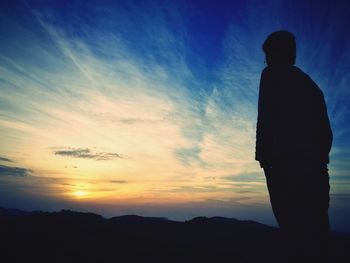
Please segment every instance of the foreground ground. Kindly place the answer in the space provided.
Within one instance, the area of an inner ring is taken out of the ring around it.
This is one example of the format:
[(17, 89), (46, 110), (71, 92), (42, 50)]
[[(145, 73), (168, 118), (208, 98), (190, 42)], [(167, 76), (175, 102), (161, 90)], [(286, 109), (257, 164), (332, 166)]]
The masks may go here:
[[(1, 249), (0, 262), (75, 262), (126, 262), (177, 262), (182, 263), (193, 262), (283, 262), (286, 256), (283, 251), (282, 244), (278, 229), (250, 221), (242, 221), (220, 217), (206, 218), (202, 217), (183, 222), (176, 222), (161, 218), (142, 217), (129, 215), (107, 219), (95, 214), (66, 211), (55, 213), (22, 213), (10, 210), (0, 209), (0, 243)], [(350, 245), (350, 235), (332, 234), (332, 262), (347, 262)]]

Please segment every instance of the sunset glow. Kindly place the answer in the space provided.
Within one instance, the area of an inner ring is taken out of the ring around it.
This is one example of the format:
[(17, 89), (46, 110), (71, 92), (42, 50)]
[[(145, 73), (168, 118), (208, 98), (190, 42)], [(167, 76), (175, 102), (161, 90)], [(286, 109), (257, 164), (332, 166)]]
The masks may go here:
[(73, 193), (73, 195), (79, 198), (84, 197), (88, 195), (88, 192), (84, 191), (77, 191)]

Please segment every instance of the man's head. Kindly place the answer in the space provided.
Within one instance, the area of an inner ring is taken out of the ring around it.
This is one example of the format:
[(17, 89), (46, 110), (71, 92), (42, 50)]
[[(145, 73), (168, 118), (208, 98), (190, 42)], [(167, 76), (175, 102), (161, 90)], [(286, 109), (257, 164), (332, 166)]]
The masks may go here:
[(274, 65), (278, 64), (289, 65), (295, 65), (296, 49), (296, 45), (295, 38), (293, 34), (287, 31), (277, 31), (270, 34), (267, 38), (263, 44), (263, 50), (266, 56), (266, 61), (268, 65)]

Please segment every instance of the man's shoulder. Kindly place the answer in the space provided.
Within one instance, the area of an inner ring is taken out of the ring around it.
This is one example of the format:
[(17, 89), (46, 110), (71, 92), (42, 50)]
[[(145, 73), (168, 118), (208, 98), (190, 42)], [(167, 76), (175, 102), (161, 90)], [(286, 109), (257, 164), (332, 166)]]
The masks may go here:
[(305, 92), (309, 92), (307, 93), (311, 94), (323, 97), (323, 93), (322, 91), (316, 82), (306, 73), (297, 67), (293, 67), (295, 68), (295, 75), (296, 84), (300, 86), (303, 90)]
[(291, 70), (292, 70), (294, 74), (299, 76), (303, 78), (308, 81), (312, 81), (311, 77), (306, 73), (298, 67), (297, 66), (293, 66)]
[(301, 69), (296, 66), (292, 65), (293, 66), (285, 65), (274, 65), (272, 66), (268, 66), (263, 69), (262, 74), (272, 74), (284, 72), (292, 72), (296, 74), (299, 74), (309, 76), (301, 70)]
[(270, 66), (268, 66), (264, 68), (261, 73), (261, 78), (266, 80), (267, 79), (271, 78), (273, 79), (274, 77), (279, 75), (278, 72), (279, 71), (278, 68)]
[(294, 67), (297, 73), (295, 73), (300, 75), (299, 79), (304, 82), (304, 83), (308, 85), (309, 88), (313, 91), (318, 93), (323, 96), (323, 94), (321, 90), (314, 80), (306, 73), (297, 67)]
[(262, 72), (261, 77), (265, 79), (273, 79), (277, 80), (279, 79), (282, 81), (287, 81), (288, 79), (296, 81), (305, 83), (309, 82), (314, 84), (314, 81), (310, 78), (311, 77), (299, 68), (295, 66), (268, 66), (264, 68)]
[(272, 73), (273, 71), (272, 67), (270, 66), (268, 66), (264, 68), (261, 73), (262, 76), (266, 76)]

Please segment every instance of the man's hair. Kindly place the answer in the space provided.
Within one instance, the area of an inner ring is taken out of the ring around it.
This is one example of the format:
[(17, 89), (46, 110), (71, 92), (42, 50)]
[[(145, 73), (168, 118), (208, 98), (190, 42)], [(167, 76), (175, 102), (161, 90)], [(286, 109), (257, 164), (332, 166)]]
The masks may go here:
[(268, 64), (286, 64), (291, 65), (295, 64), (296, 50), (296, 44), (294, 35), (290, 32), (281, 30), (282, 31), (277, 31), (270, 34), (267, 38), (263, 44), (262, 48), (265, 53)]

